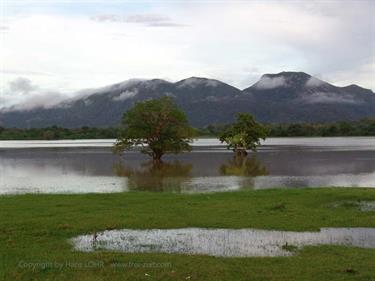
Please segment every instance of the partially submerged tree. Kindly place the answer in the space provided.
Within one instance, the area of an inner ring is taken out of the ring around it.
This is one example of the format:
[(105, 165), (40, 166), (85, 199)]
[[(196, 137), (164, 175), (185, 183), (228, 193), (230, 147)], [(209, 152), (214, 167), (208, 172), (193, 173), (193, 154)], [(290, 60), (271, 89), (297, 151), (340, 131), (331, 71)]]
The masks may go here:
[(137, 103), (135, 106), (124, 114), (122, 119), (123, 129), (121, 136), (117, 141), (114, 148), (115, 152), (122, 152), (129, 149), (134, 146), (140, 146), (142, 152), (151, 156), (154, 160), (159, 161), (165, 153), (177, 153), (191, 150), (189, 143), (192, 142), (195, 131), (189, 124), (185, 113), (178, 108), (171, 98), (166, 97)]
[(232, 150), (238, 155), (247, 155), (247, 150), (251, 150), (256, 151), (257, 146), (259, 146), (261, 139), (265, 140), (267, 133), (267, 129), (262, 125), (256, 122), (254, 118), (250, 114), (244, 113), (237, 113), (237, 120), (228, 127), (220, 134), (219, 138), (221, 142), (227, 143), (227, 148)]

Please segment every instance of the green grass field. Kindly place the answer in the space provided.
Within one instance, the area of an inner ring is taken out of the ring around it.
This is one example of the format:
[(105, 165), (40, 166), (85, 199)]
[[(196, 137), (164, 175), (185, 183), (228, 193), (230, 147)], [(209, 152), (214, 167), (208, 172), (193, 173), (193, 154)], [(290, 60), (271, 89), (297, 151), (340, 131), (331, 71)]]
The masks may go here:
[(364, 281), (375, 280), (375, 250), (332, 246), (306, 247), (292, 257), (250, 258), (220, 258), (205, 256), (171, 255), (165, 254), (130, 254), (107, 252), (83, 253), (73, 251), (68, 239), (77, 235), (108, 229), (133, 228), (141, 229), (152, 228), (171, 228), (194, 227), (221, 228), (253, 228), (303, 231), (308, 230), (317, 230), (321, 227), (375, 227), (375, 212), (362, 212), (353, 201), (375, 201), (375, 191), (370, 189), (321, 189), (247, 191), (223, 193), (187, 195), (167, 193), (155, 193), (135, 192), (114, 194), (62, 195), (25, 195), (0, 197), (0, 280), (258, 280), (359, 280)]

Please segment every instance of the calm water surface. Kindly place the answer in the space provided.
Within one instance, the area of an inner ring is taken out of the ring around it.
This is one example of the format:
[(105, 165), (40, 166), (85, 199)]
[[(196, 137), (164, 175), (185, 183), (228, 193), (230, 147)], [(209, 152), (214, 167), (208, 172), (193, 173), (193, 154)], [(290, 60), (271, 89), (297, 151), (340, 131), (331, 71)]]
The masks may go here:
[(375, 137), (354, 137), (352, 138), (271, 138), (266, 141), (256, 154), (252, 153), (246, 158), (237, 158), (215, 139), (201, 139), (195, 142), (193, 152), (165, 157), (163, 165), (153, 165), (146, 156), (136, 151), (127, 152), (121, 157), (111, 154), (112, 140), (46, 141), (0, 141), (0, 194), (43, 193), (77, 193), (100, 192), (119, 192), (135, 190), (155, 191), (194, 192), (212, 192), (244, 189), (319, 187), (331, 186), (350, 187), (375, 187)]

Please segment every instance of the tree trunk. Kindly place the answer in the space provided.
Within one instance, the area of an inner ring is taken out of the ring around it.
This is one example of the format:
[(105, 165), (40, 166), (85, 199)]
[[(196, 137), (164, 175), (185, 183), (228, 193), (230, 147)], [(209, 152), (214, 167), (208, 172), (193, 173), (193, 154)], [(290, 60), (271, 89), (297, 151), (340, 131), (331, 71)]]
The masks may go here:
[(236, 152), (236, 156), (241, 157), (246, 157), (247, 155), (248, 154), (246, 150), (241, 148), (242, 149), (238, 148), (234, 151)]
[(161, 161), (161, 157), (162, 157), (164, 153), (158, 150), (157, 151), (153, 151), (153, 155), (151, 156), (153, 156), (153, 160), (159, 162)]

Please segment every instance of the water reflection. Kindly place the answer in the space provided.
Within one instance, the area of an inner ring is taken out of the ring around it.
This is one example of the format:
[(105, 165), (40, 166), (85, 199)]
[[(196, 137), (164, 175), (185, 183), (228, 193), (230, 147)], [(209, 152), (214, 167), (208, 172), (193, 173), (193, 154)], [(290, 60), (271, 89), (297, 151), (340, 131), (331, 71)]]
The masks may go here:
[(252, 177), (259, 176), (263, 176), (268, 174), (266, 167), (253, 155), (252, 157), (240, 156), (235, 156), (231, 159), (222, 164), (219, 169), (219, 174), (227, 176), (248, 176)]
[(84, 235), (73, 238), (72, 242), (76, 250), (83, 251), (106, 250), (118, 251), (130, 253), (166, 253), (189, 254), (200, 254), (213, 256), (234, 257), (267, 256), (289, 256), (294, 254), (294, 250), (304, 246), (325, 245), (334, 245), (351, 246), (365, 248), (375, 248), (375, 228), (323, 228), (318, 232), (301, 232), (266, 230), (248, 229), (216, 229), (194, 228), (183, 228), (179, 229), (161, 229), (135, 230), (129, 229), (104, 231), (96, 234), (95, 240), (93, 240), (93, 235)]
[(141, 163), (141, 168), (135, 168), (126, 165), (121, 161), (114, 165), (114, 171), (117, 176), (126, 177), (127, 179), (127, 189), (131, 190), (150, 191), (181, 191), (181, 188), (184, 182), (191, 177), (192, 164), (183, 164), (179, 161), (160, 162), (150, 161)]
[(218, 171), (219, 176), (205, 176), (201, 177), (192, 175), (193, 164), (178, 161), (165, 161), (161, 162), (147, 161), (143, 162), (138, 166), (134, 166), (126, 165), (122, 160), (113, 165), (113, 169), (116, 175), (125, 178), (125, 186), (124, 190), (153, 191), (161, 191), (184, 192), (188, 193), (197, 192), (214, 192), (236, 190), (243, 188), (250, 188), (254, 186), (253, 177), (267, 175), (267, 168), (255, 156), (251, 157), (236, 156), (229, 159), (219, 166)]

